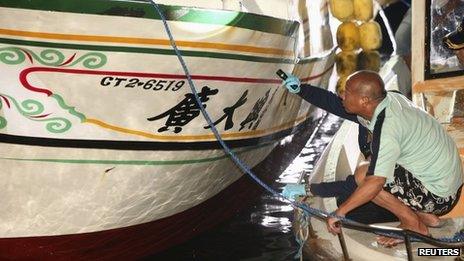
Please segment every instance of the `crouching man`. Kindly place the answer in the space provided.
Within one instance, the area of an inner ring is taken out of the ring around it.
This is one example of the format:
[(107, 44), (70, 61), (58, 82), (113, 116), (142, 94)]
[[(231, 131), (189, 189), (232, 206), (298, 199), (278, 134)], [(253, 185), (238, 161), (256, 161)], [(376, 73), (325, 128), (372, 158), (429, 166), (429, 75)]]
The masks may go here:
[[(431, 116), (416, 106), (404, 96), (398, 93), (386, 92), (383, 81), (377, 73), (370, 71), (358, 71), (349, 76), (346, 82), (345, 92), (340, 97), (326, 90), (306, 84), (301, 84), (296, 77), (290, 76), (283, 82), (289, 91), (297, 94), (312, 104), (338, 116), (362, 125), (370, 133), (371, 141), (370, 162), (358, 167), (354, 177), (358, 187), (339, 207), (334, 214), (338, 216), (344, 216), (349, 212), (370, 201), (394, 214), (399, 219), (401, 228), (428, 235), (428, 227), (440, 224), (439, 216), (448, 213), (458, 201), (463, 182), (461, 160), (455, 143), (439, 123)], [(338, 218), (327, 219), (328, 230), (333, 234), (340, 233), (340, 229), (337, 225)], [(379, 236), (378, 243), (387, 246), (397, 245), (402, 240)]]

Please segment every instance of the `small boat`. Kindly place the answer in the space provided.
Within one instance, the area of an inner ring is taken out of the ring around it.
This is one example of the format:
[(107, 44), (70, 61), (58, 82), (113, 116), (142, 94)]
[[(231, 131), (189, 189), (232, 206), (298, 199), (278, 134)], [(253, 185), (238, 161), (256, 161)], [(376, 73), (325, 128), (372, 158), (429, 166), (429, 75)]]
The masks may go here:
[[(439, 17), (436, 11), (435, 1), (412, 1), (413, 32), (412, 53), (412, 70), (411, 74), (403, 59), (398, 55), (394, 55), (385, 63), (380, 72), (387, 90), (407, 90), (409, 86), (404, 86), (405, 81), (412, 80), (412, 98), (414, 102), (435, 117), (455, 140), (462, 160), (464, 159), (464, 129), (462, 125), (462, 102), (460, 98), (462, 94), (463, 70), (456, 61), (454, 55), (441, 47), (441, 39), (444, 34), (440, 30), (436, 30)], [(303, 249), (304, 255), (312, 260), (443, 260), (456, 260), (463, 257), (463, 244), (458, 242), (451, 243), (438, 240), (442, 238), (451, 239), (458, 233), (463, 233), (464, 223), (464, 196), (462, 193), (459, 201), (451, 212), (441, 217), (443, 225), (438, 228), (429, 228), (433, 238), (424, 237), (422, 242), (412, 242), (408, 241), (395, 247), (389, 248), (378, 245), (376, 241), (376, 233), (397, 231), (398, 222), (390, 222), (361, 226), (347, 226), (343, 228), (343, 233), (338, 237), (328, 233), (324, 217), (320, 216), (319, 219), (311, 219), (309, 235)], [(353, 174), (358, 163), (364, 158), (359, 149), (356, 137), (358, 132), (357, 124), (345, 121), (321, 157), (314, 170), (308, 178), (309, 183), (329, 182), (346, 179), (347, 175)], [(337, 209), (336, 198), (316, 198), (306, 199), (311, 207), (325, 211), (329, 213)], [(419, 248), (462, 248), (452, 256), (419, 256)], [(295, 228), (297, 232), (306, 231), (302, 211), (297, 211), (296, 216)], [(440, 41), (433, 40), (439, 37)]]
[[(224, 152), (200, 112), (200, 107), (191, 91), (185, 74), (172, 47), (161, 18), (150, 1), (138, 0), (109, 1), (7, 0), (0, 2), (0, 159), (1, 165), (0, 259), (90, 259), (141, 258), (182, 242), (234, 214), (248, 194), (247, 179)], [(309, 133), (324, 113), (287, 92), (275, 74), (278, 69), (293, 71), (304, 81), (326, 88), (333, 69), (334, 53), (326, 0), (301, 1), (297, 7), (290, 1), (210, 1), (183, 1), (166, 0), (157, 1), (189, 70), (201, 103), (211, 117), (222, 138), (249, 167), (259, 171), (259, 164), (269, 162), (269, 157), (282, 139), (301, 130)], [(309, 15), (321, 18), (312, 24), (308, 22)], [(261, 174), (268, 171), (261, 166)]]

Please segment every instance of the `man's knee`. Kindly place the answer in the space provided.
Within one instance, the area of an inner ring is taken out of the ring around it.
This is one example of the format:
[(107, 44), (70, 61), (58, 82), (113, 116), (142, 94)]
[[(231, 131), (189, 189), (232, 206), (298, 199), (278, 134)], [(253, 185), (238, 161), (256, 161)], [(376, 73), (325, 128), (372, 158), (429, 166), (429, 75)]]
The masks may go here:
[(368, 172), (369, 162), (361, 162), (357, 167), (354, 173), (356, 183), (359, 185), (363, 182), (366, 176), (367, 170)]

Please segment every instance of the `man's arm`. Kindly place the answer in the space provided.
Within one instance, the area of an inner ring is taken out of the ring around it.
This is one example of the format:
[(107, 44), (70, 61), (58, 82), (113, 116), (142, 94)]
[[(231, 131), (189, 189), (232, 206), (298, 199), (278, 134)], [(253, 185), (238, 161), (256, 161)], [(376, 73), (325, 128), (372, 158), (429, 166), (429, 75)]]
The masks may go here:
[(344, 203), (340, 205), (336, 212), (339, 215), (344, 216), (350, 211), (372, 200), (381, 192), (386, 181), (386, 178), (372, 175), (373, 176), (366, 176), (363, 183), (359, 186), (355, 191)]
[(354, 122), (359, 123), (355, 114), (348, 114), (342, 104), (342, 101), (340, 97), (333, 93), (324, 89), (320, 88), (307, 84), (301, 84), (301, 91), (297, 94), (308, 102), (316, 106), (340, 117), (350, 120)]
[[(386, 178), (377, 176), (367, 176), (362, 184), (358, 186), (354, 193), (335, 211), (335, 215), (340, 216), (345, 216), (349, 212), (354, 209), (372, 200), (381, 192), (386, 181)], [(328, 218), (327, 223), (328, 231), (334, 234), (340, 233), (340, 229), (337, 225), (338, 219), (336, 218)]]

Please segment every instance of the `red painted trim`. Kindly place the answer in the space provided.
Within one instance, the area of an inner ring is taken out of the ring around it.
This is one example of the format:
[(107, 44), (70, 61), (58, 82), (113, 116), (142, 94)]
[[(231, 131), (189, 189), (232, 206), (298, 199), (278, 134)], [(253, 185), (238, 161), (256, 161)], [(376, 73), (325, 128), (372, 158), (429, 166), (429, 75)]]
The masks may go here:
[[(117, 76), (136, 77), (153, 78), (176, 79), (186, 79), (186, 76), (183, 74), (170, 74), (152, 73), (130, 72), (104, 71), (100, 71), (80, 69), (54, 68), (55, 67), (33, 67), (22, 70), (19, 76), (20, 81), (24, 87), (32, 91), (44, 93), (49, 97), (52, 93), (50, 90), (33, 86), (27, 81), (27, 77), (30, 73), (41, 72), (53, 72), (64, 73), (77, 74), (98, 75)], [(216, 76), (196, 75), (191, 75), (192, 79), (195, 80), (223, 81), (230, 82), (255, 83), (267, 83), (280, 84), (282, 80), (276, 79), (261, 79), (257, 78), (235, 77)]]
[[(50, 90), (33, 86), (27, 81), (27, 77), (30, 73), (41, 72), (52, 72), (76, 74), (99, 75), (134, 77), (153, 78), (176, 79), (186, 79), (185, 74), (170, 74), (152, 73), (130, 72), (102, 71), (79, 69), (58, 68), (50, 67), (31, 67), (20, 72), (19, 79), (24, 87), (34, 92), (44, 93), (48, 96), (53, 94)], [(197, 75), (193, 75), (190, 77), (194, 80), (222, 81), (229, 82), (254, 83), (260, 83), (281, 84), (281, 79), (269, 79), (255, 78), (237, 77), (215, 76)], [(322, 76), (333, 69), (333, 65), (320, 74), (301, 79), (302, 82), (313, 80)]]
[(10, 103), (8, 99), (2, 95), (0, 95), (0, 96), (5, 102), (8, 108), (11, 108)]
[(302, 77), (301, 82), (305, 82), (316, 79), (323, 76), (324, 75), (330, 71), (331, 71), (334, 66), (335, 65), (332, 65), (323, 72), (319, 74), (305, 78), (303, 78)]
[(33, 63), (33, 59), (31, 55), (27, 50), (23, 49), (21, 49), (26, 55), (31, 63), (32, 65)]
[(50, 113), (42, 115), (28, 116), (31, 118), (44, 118), (52, 114)]
[(68, 60), (58, 66), (63, 66), (69, 64), (72, 60), (73, 62), (74, 57), (75, 59), (76, 53), (74, 53)]

